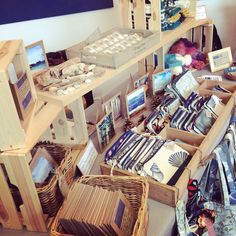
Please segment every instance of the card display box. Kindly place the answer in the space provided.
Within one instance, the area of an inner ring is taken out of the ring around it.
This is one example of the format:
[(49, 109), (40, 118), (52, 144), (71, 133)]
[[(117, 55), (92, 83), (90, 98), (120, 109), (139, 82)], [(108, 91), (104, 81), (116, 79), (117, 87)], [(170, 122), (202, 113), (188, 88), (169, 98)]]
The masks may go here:
[[(151, 31), (145, 30), (128, 29), (120, 28), (115, 28), (102, 34), (96, 38), (92, 40), (88, 40), (80, 43), (67, 49), (66, 53), (67, 53), (68, 58), (72, 58), (77, 56), (81, 56), (81, 60), (87, 63), (93, 63), (98, 65), (107, 67), (112, 68), (116, 68), (126, 63), (133, 58), (137, 56), (149, 48), (160, 42), (160, 33), (158, 32), (152, 33)], [(142, 40), (135, 44), (118, 53), (111, 54), (111, 55), (99, 53), (91, 53), (84, 49), (84, 47), (112, 34), (112, 33), (117, 32), (123, 34), (133, 34), (135, 33), (140, 34), (144, 37)]]
[(22, 148), (26, 147), (26, 134), (29, 128), (33, 116), (36, 99), (36, 94), (32, 78), (27, 60), (25, 51), (22, 40), (14, 40), (10, 41), (0, 41), (0, 46), (0, 114), (1, 131), (0, 138), (0, 151)]
[[(206, 90), (203, 83), (198, 90), (201, 95), (209, 95), (214, 94), (221, 98), (225, 106), (220, 113), (217, 119), (207, 134), (203, 135), (195, 134), (173, 128), (167, 126), (163, 129), (159, 135), (163, 137), (174, 141), (192, 155), (192, 157), (182, 174), (173, 187), (156, 181), (150, 178), (148, 180), (150, 188), (149, 193), (149, 197), (155, 200), (173, 207), (175, 207), (177, 202), (183, 195), (186, 191), (188, 180), (193, 177), (196, 172), (205, 162), (209, 155), (217, 145), (223, 137), (229, 124), (232, 112), (235, 106), (236, 106), (235, 95), (224, 93), (220, 93), (212, 91)], [(110, 174), (111, 172), (115, 175), (124, 175), (133, 176), (133, 174), (125, 170), (122, 170), (116, 167), (111, 170), (111, 166), (102, 163), (100, 166), (101, 172), (104, 174)], [(233, 89), (233, 83), (232, 87), (227, 89)]]

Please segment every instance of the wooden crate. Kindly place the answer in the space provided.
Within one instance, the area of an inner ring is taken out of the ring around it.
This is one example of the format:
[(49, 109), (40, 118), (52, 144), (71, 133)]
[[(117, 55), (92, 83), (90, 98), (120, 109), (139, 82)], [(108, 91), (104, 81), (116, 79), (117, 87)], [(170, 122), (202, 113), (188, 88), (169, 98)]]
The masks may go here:
[[(36, 94), (32, 78), (27, 60), (25, 51), (22, 40), (11, 40), (7, 41), (1, 41), (0, 44), (0, 113), (1, 132), (0, 137), (0, 151), (27, 147), (26, 146), (27, 138), (27, 133), (31, 123), (34, 112), (35, 105), (36, 99)], [(16, 93), (13, 93), (12, 90), (14, 86), (19, 86), (17, 90), (20, 90), (21, 95), (23, 96), (22, 101), (18, 98), (17, 100), (15, 97)], [(18, 102), (14, 103), (14, 98), (20, 103), (16, 105)], [(21, 117), (21, 111), (23, 112), (24, 118)], [(25, 96), (25, 89), (27, 89), (27, 96)], [(25, 80), (21, 79), (24, 74), (25, 76)], [(11, 68), (11, 73), (8, 72), (8, 69)], [(12, 81), (16, 84), (14, 85), (9, 81)], [(19, 109), (23, 104), (24, 108)], [(22, 82), (21, 84), (20, 79)]]
[[(174, 141), (179, 140), (178, 144), (192, 155), (192, 157), (182, 174), (174, 186), (170, 186), (165, 184), (160, 183), (151, 179), (148, 179), (149, 185), (149, 197), (160, 202), (168, 205), (174, 207), (179, 199), (183, 196), (187, 189), (188, 180), (194, 177), (194, 175), (200, 166), (204, 165), (206, 160), (208, 156), (213, 150), (223, 137), (229, 124), (232, 112), (236, 104), (235, 96), (230, 95), (232, 94), (220, 93), (216, 93), (212, 91), (199, 89), (199, 93), (202, 95), (208, 95), (215, 94), (222, 99), (222, 101), (225, 105), (219, 116), (211, 128), (207, 135), (203, 135), (195, 134), (173, 128), (166, 126), (159, 135), (163, 137)], [(125, 170), (122, 170), (116, 167), (112, 169), (111, 166), (102, 163), (100, 166), (101, 172), (104, 174), (125, 175), (133, 176), (133, 174)], [(231, 89), (234, 87), (233, 83)]]

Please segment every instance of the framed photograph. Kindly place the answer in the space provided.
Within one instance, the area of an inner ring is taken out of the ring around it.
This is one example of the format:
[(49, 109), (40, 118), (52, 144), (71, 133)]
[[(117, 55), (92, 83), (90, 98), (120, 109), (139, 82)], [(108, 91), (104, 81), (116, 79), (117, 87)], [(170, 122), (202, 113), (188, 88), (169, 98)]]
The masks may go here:
[(103, 110), (105, 114), (107, 114), (111, 111), (112, 111), (114, 118), (114, 120), (118, 120), (122, 115), (121, 104), (121, 93), (119, 93), (117, 94), (110, 99), (104, 103), (102, 105)]
[(128, 118), (139, 111), (145, 108), (146, 104), (146, 98), (145, 87), (143, 86), (137, 89), (126, 95), (126, 100), (127, 114)]
[(43, 41), (41, 40), (39, 41), (34, 43), (30, 45), (26, 46), (26, 51), (28, 60), (32, 74), (37, 74), (43, 71), (48, 69), (49, 67), (45, 51)]
[(96, 125), (97, 132), (99, 145), (101, 151), (103, 151), (110, 142), (115, 135), (115, 128), (113, 115), (111, 110), (110, 112), (103, 117)]
[(225, 68), (230, 67), (233, 61), (232, 57), (231, 48), (229, 47), (208, 53), (208, 57), (209, 59), (211, 72), (214, 72), (225, 69)]
[(33, 156), (32, 160), (30, 164), (30, 168), (32, 173), (32, 177), (33, 181), (37, 184), (43, 184), (49, 176), (50, 172), (52, 172), (58, 165), (45, 148), (43, 148), (39, 147), (36, 152)]
[(172, 78), (172, 70), (168, 69), (157, 73), (153, 73), (152, 76), (152, 84), (153, 94), (157, 93), (161, 91), (165, 88), (165, 86), (171, 82)]
[(148, 73), (144, 75), (139, 78), (138, 79), (134, 81), (134, 89), (136, 89), (140, 87), (141, 86), (146, 86), (146, 89), (148, 85), (148, 81), (149, 73)]
[(90, 172), (96, 159), (98, 155), (98, 153), (91, 139), (90, 138), (84, 150), (82, 155), (79, 159), (76, 164), (79, 169), (83, 175), (88, 175)]

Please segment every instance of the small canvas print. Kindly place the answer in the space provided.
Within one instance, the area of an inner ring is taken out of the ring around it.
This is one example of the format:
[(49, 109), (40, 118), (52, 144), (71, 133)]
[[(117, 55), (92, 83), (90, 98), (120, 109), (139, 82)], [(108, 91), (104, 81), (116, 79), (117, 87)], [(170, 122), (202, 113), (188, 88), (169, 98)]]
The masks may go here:
[(30, 67), (31, 71), (42, 71), (48, 68), (48, 64), (44, 48), (43, 42), (41, 41), (40, 41), (26, 47), (26, 49), (28, 60)]
[(146, 101), (145, 90), (144, 86), (141, 87), (135, 90), (126, 96), (127, 106), (127, 115), (129, 116), (138, 111), (144, 108), (145, 106)]
[(162, 91), (165, 87), (165, 86), (171, 82), (172, 76), (172, 71), (170, 70), (165, 70), (163, 71), (158, 73), (154, 73), (152, 76), (153, 84), (153, 93), (155, 93), (159, 91)]
[(140, 77), (140, 78), (135, 81), (134, 82), (134, 88), (136, 89), (140, 87), (141, 86), (142, 86), (146, 85), (147, 87), (148, 81), (148, 75), (150, 74), (146, 74)]
[(109, 144), (111, 140), (115, 135), (115, 129), (113, 115), (111, 111), (110, 110), (109, 114), (105, 115), (100, 122), (96, 125), (98, 137), (99, 145), (100, 145), (100, 149), (102, 150)]

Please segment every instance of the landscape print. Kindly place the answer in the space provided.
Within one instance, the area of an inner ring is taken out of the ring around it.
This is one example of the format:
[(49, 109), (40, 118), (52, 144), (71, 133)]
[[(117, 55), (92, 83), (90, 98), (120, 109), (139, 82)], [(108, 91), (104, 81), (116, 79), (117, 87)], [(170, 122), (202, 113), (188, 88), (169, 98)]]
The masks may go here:
[(48, 68), (48, 64), (46, 58), (44, 50), (43, 44), (40, 40), (40, 42), (35, 43), (27, 47), (26, 48), (26, 49), (28, 60), (30, 67), (31, 71), (40, 71)]

